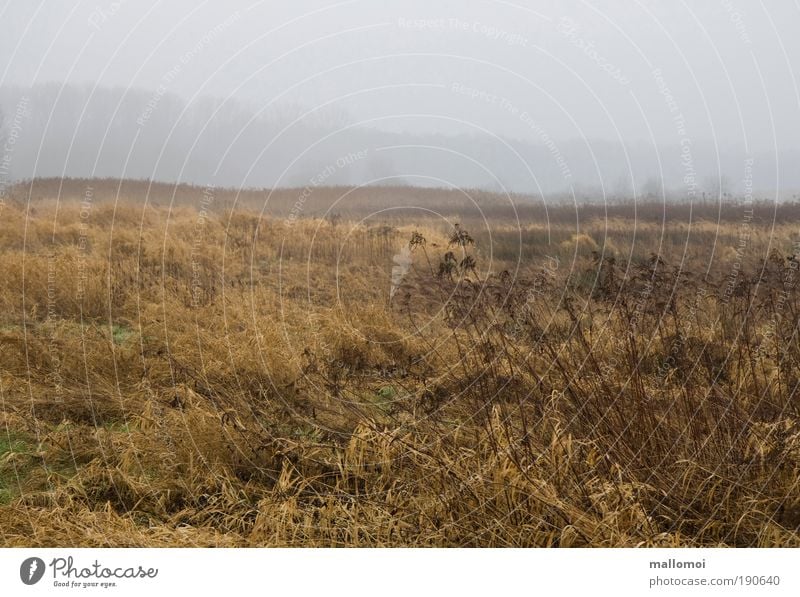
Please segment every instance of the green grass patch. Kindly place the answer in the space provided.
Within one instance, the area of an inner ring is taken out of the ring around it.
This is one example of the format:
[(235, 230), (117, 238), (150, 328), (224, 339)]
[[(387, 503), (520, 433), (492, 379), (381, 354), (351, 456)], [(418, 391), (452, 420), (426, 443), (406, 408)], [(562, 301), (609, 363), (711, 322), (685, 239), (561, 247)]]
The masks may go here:
[(105, 421), (101, 423), (102, 427), (107, 430), (116, 433), (121, 433), (128, 434), (134, 429), (130, 423), (118, 420), (111, 420), (109, 421)]
[(19, 490), (20, 480), (28, 474), (34, 465), (32, 456), (34, 452), (32, 444), (25, 437), (12, 433), (0, 433), (0, 504), (7, 504), (16, 496)]
[(112, 327), (112, 337), (114, 344), (119, 345), (123, 344), (133, 335), (133, 331), (125, 326), (115, 324)]

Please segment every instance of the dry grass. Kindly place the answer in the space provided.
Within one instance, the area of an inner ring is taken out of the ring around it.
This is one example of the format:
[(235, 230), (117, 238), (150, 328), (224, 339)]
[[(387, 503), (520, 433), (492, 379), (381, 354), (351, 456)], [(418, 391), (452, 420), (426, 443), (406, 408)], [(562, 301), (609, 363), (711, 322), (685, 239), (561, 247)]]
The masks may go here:
[[(710, 208), (699, 223), (677, 207), (666, 219), (657, 205), (610, 208), (549, 209), (549, 223), (528, 213), (519, 225), (497, 197), (485, 197), (489, 223), (466, 213), (458, 230), (448, 220), (413, 212), (370, 215), (364, 193), (435, 209), (435, 191), (366, 190), (342, 217), (285, 219), (298, 195), (289, 193), (265, 215), (257, 204), (237, 205), (234, 192), (218, 194), (208, 212), (199, 209), (203, 189), (182, 188), (175, 206), (163, 188), (142, 207), (142, 183), (129, 183), (129, 201), (114, 203), (115, 194), (96, 181), (91, 205), (79, 205), (86, 193), (76, 187), (56, 204), (57, 189), (45, 181), (29, 203), (24, 186), (0, 210), (0, 544), (11, 546), (800, 546), (800, 451), (797, 234), (792, 205), (776, 214), (762, 205), (742, 224), (742, 207)], [(439, 212), (458, 209), (448, 198)], [(342, 190), (321, 189), (329, 199)]]

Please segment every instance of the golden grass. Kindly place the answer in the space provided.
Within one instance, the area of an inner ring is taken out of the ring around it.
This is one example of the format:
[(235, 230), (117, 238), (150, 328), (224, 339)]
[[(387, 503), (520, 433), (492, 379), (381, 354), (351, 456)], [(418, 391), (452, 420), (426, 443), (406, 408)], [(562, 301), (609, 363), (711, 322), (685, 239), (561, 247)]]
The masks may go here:
[[(182, 202), (169, 208), (170, 194), (142, 206), (142, 183), (130, 183), (130, 201), (117, 203), (101, 183), (94, 182), (94, 203), (81, 207), (81, 191), (74, 189), (57, 203), (51, 186), (41, 183), (34, 202), (12, 198), (0, 210), (0, 544), (14, 546), (800, 546), (800, 430), (798, 408), (800, 306), (793, 257), (797, 230), (788, 210), (780, 220), (750, 222), (743, 250), (739, 208), (730, 207), (718, 221), (658, 220), (654, 205), (641, 220), (614, 206), (614, 218), (587, 208), (579, 227), (569, 207), (550, 210), (551, 223), (529, 218), (519, 226), (506, 210), (490, 219), (463, 218), (474, 244), (456, 236), (449, 222), (418, 214), (371, 216), (365, 196), (342, 219), (286, 218), (293, 200), (285, 190), (283, 208), (261, 215), (259, 205), (235, 206), (234, 193), (222, 193), (208, 212), (197, 207), (203, 189), (180, 188)], [(392, 269), (405, 249), (412, 261), (390, 301)], [(394, 202), (401, 189), (367, 191)], [(435, 191), (407, 191), (429, 203)]]

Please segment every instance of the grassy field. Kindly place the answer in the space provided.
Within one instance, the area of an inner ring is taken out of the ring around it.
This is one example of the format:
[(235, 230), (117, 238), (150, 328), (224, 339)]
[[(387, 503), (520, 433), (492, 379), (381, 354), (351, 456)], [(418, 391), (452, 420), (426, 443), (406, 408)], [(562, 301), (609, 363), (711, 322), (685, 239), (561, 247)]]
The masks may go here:
[(134, 182), (49, 180), (15, 187), (0, 210), (0, 545), (19, 546), (800, 546), (800, 341), (800, 205), (663, 205), (658, 202), (546, 206), (529, 198), (406, 188), (280, 190), (245, 193)]

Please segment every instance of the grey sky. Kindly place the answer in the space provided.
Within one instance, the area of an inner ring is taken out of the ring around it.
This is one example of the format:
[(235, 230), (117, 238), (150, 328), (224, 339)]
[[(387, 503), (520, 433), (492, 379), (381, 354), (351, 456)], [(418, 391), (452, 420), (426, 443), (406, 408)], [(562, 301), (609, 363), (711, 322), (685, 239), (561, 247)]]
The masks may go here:
[[(800, 35), (800, 8), (796, 1), (748, 2), (729, 0), (698, 3), (658, 1), (604, 2), (506, 1), (295, 1), (157, 2), (145, 0), (79, 2), (11, 0), (0, 6), (0, 86), (30, 87), (45, 82), (139, 89), (159, 99), (164, 92), (189, 100), (202, 96), (237, 99), (255, 109), (293, 113), (324, 105), (323, 116), (337, 124), (348, 122), (405, 135), (462, 134), (516, 139), (531, 143), (613, 143), (622, 149), (621, 162), (644, 146), (660, 147), (663, 161), (678, 160), (670, 148), (691, 145), (698, 153), (772, 156), (771, 171), (800, 147)], [(726, 175), (735, 180), (741, 173), (734, 167)], [(771, 175), (761, 173), (766, 188)], [(703, 176), (716, 174), (711, 166)]]

